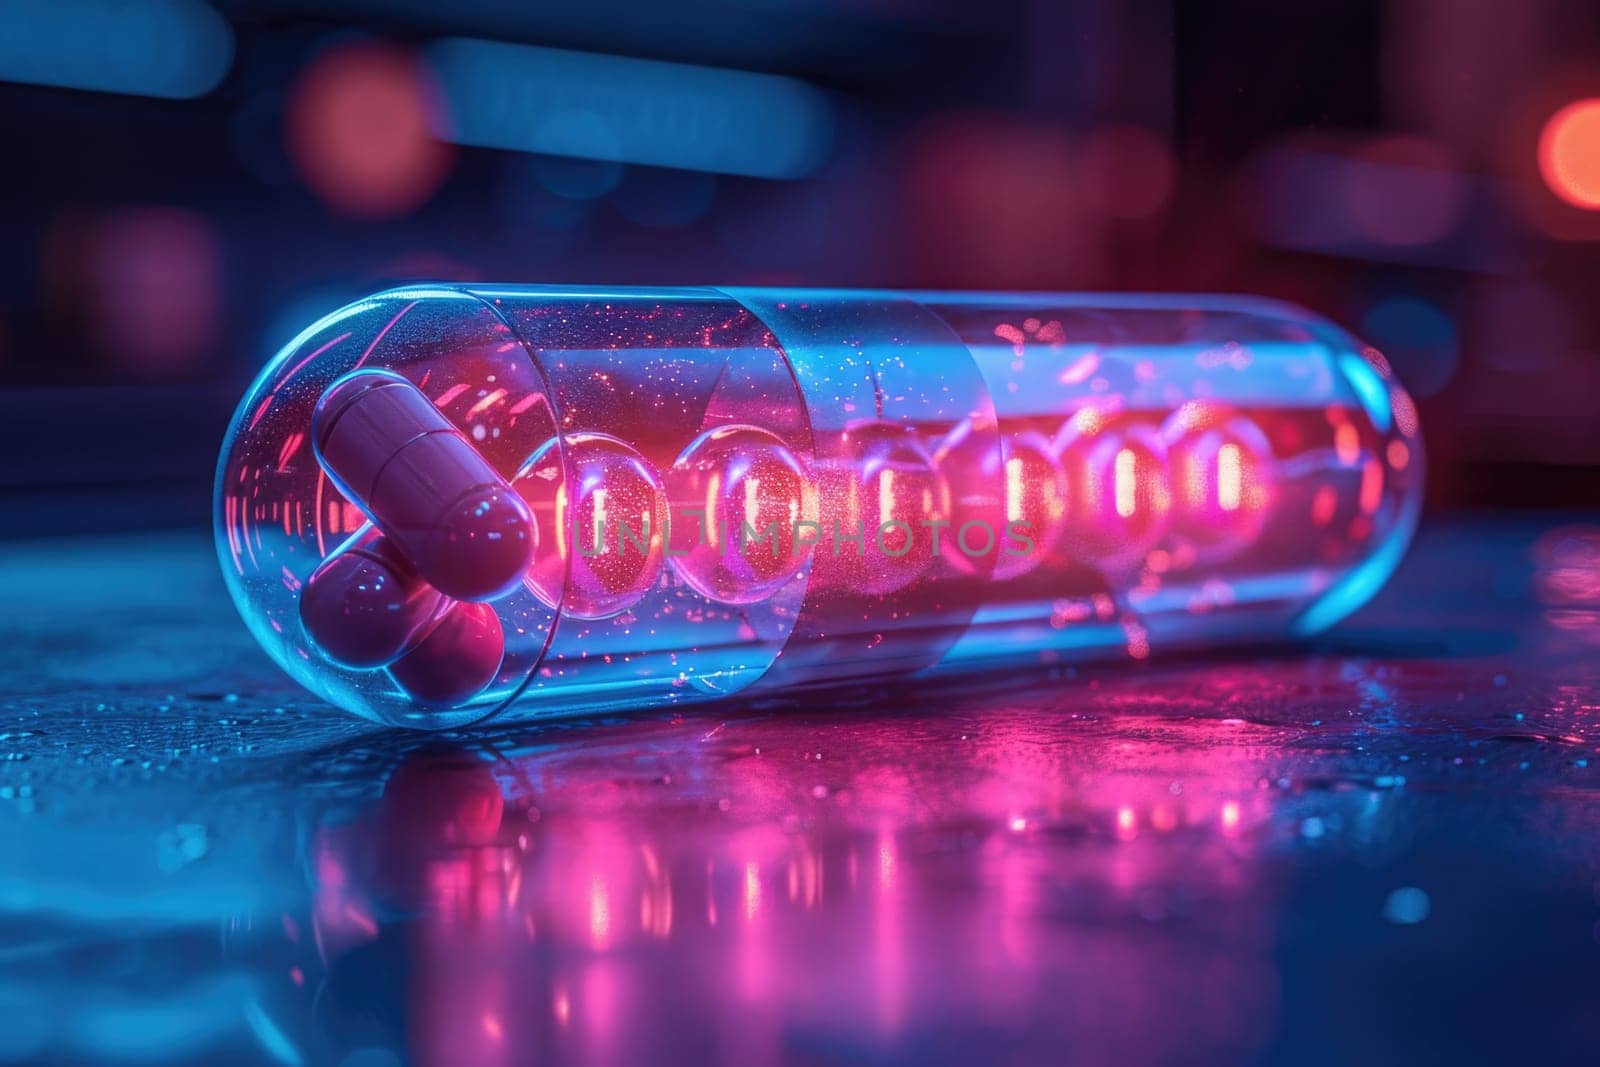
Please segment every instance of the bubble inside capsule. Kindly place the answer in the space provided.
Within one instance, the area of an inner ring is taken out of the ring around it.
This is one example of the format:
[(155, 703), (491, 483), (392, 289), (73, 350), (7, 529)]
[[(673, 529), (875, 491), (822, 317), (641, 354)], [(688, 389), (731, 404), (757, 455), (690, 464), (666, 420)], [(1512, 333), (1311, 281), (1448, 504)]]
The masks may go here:
[(1022, 432), (1006, 438), (1003, 443), (1002, 468), (1007, 538), (1015, 547), (996, 556), (993, 577), (999, 581), (1016, 578), (1033, 570), (1053, 554), (1067, 529), (1068, 481), (1050, 441), (1038, 432)]
[(1087, 407), (1068, 420), (1054, 441), (1054, 448), (1068, 479), (1068, 516), (1066, 533), (1067, 549), (1080, 559), (1091, 560), (1110, 566), (1134, 564), (1159, 543), (1167, 528), (1172, 503), (1167, 474), (1167, 447), (1154, 426)]
[(637, 602), (658, 578), (663, 565), (666, 506), (665, 491), (655, 470), (632, 446), (607, 434), (578, 432), (546, 443), (529, 458), (512, 483), (533, 512), (540, 546), (525, 574), (526, 585), (544, 603), (576, 618), (599, 619), (618, 614)]
[(1162, 424), (1161, 436), (1166, 443), (1172, 491), (1171, 533), (1203, 554), (1236, 553), (1252, 544), (1263, 530), (1272, 500), (1272, 448), (1264, 433), (1250, 420), (1219, 405), (1185, 404)]
[(875, 420), (862, 420), (847, 426), (840, 443), (840, 456), (816, 462), (822, 547), (815, 552), (814, 572), (824, 583), (880, 596), (904, 588), (930, 567), (936, 557), (933, 528), (949, 526), (949, 488), (924, 443), (906, 426)]
[(671, 522), (668, 552), (672, 569), (687, 585), (712, 600), (730, 604), (750, 604), (766, 600), (802, 570), (816, 535), (799, 524), (815, 516), (814, 492), (808, 472), (795, 454), (774, 434), (752, 426), (730, 425), (709, 430), (692, 441), (669, 471), (666, 480)]

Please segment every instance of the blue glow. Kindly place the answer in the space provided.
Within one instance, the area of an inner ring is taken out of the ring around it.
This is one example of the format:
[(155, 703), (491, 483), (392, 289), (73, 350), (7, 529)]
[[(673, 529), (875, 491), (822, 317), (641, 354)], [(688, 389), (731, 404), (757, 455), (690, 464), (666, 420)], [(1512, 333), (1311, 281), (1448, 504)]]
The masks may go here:
[(1341, 352), (1338, 356), (1339, 366), (1355, 391), (1364, 409), (1379, 433), (1388, 433), (1392, 425), (1392, 409), (1388, 386), (1369, 363), (1357, 353)]
[(582, 160), (569, 157), (538, 157), (531, 161), (533, 175), (538, 184), (547, 191), (561, 198), (575, 200), (592, 200), (613, 191), (621, 179), (621, 165), (614, 162), (599, 160)]
[(426, 53), (443, 92), (449, 120), (441, 136), (460, 144), (607, 161), (770, 178), (798, 178), (816, 169), (825, 159), (831, 139), (831, 114), (823, 94), (804, 83), (779, 76), (465, 39), (448, 39), (431, 44)]
[(107, 987), (79, 986), (67, 1034), (78, 1055), (65, 1058), (78, 1061), (151, 1062), (193, 1058), (216, 1063), (219, 1057), (198, 1055), (204, 1050), (213, 1052), (236, 1034), (242, 1006), (253, 998), (257, 981), (241, 971), (220, 972), (175, 988), (129, 994)]
[(1368, 310), (1362, 320), (1362, 333), (1387, 354), (1397, 367), (1404, 369), (1406, 382), (1414, 395), (1429, 396), (1445, 387), (1453, 376), (1459, 361), (1459, 342), (1455, 324), (1448, 314), (1430, 301), (1408, 296), (1396, 296), (1382, 300)]
[(230, 26), (220, 14), (197, 0), (147, 0), (141, 3), (120, 3), (109, 0), (10, 0), (0, 8), (0, 80), (131, 95), (178, 99), (199, 97), (218, 85), (231, 66), (235, 44)]
[(270, 1016), (258, 998), (252, 997), (244, 1006), (243, 1014), (247, 1023), (260, 1042), (264, 1050), (274, 1059), (291, 1067), (299, 1067), (304, 1061), (299, 1052), (280, 1026)]
[(1305, 637), (1321, 632), (1349, 615), (1372, 598), (1391, 576), (1405, 553), (1420, 515), (1421, 494), (1411, 494), (1406, 499), (1402, 513), (1386, 539), (1375, 551), (1332, 587), (1291, 626), (1291, 637)]
[(1427, 893), (1420, 888), (1407, 886), (1397, 889), (1390, 893), (1385, 903), (1383, 911), (1384, 917), (1390, 922), (1403, 925), (1412, 925), (1425, 921), (1431, 912), (1431, 902)]
[[(1229, 582), (1229, 591), (1235, 602), (1252, 604), (1261, 603), (1290, 602), (1304, 597), (1314, 590), (1317, 578), (1301, 569), (1250, 576), (1237, 577)], [(1128, 595), (1130, 605), (1139, 611), (1153, 615), (1166, 613), (1180, 616), (1190, 610), (1205, 592), (1194, 583), (1175, 583), (1151, 591), (1135, 590)]]

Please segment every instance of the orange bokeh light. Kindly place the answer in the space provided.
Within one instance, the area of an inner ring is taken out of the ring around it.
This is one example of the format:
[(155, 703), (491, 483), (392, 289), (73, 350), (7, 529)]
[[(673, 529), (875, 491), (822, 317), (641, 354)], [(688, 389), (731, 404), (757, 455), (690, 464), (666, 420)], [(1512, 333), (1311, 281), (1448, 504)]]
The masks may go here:
[(1552, 115), (1543, 128), (1538, 145), (1538, 162), (1542, 178), (1556, 195), (1569, 204), (1585, 210), (1600, 210), (1600, 97), (1571, 102)]

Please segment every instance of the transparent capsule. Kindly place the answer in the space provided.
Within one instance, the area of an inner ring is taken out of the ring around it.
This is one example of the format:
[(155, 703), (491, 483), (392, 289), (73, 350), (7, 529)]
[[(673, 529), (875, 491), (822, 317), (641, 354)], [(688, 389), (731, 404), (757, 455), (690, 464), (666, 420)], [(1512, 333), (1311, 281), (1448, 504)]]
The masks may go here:
[(1294, 307), (1245, 298), (754, 290), (437, 286), (380, 293), (317, 322), (270, 362), (242, 402), (221, 452), (216, 499), (217, 543), (231, 593), (256, 638), (292, 676), (327, 700), (378, 721), (420, 726), (683, 703), (736, 692), (1035, 665), (1306, 634), (1326, 627), (1370, 597), (1396, 565), (1420, 511), (1423, 452), (1414, 407), (1379, 354)]

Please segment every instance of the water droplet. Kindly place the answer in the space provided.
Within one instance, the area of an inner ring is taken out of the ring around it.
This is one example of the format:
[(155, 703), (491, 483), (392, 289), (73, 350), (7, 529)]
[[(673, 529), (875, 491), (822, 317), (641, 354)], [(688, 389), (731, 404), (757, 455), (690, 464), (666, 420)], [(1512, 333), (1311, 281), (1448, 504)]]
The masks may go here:
[(1407, 886), (1395, 889), (1388, 895), (1383, 910), (1384, 918), (1393, 923), (1405, 925), (1417, 924), (1428, 918), (1431, 908), (1431, 903), (1428, 894), (1420, 888)]

